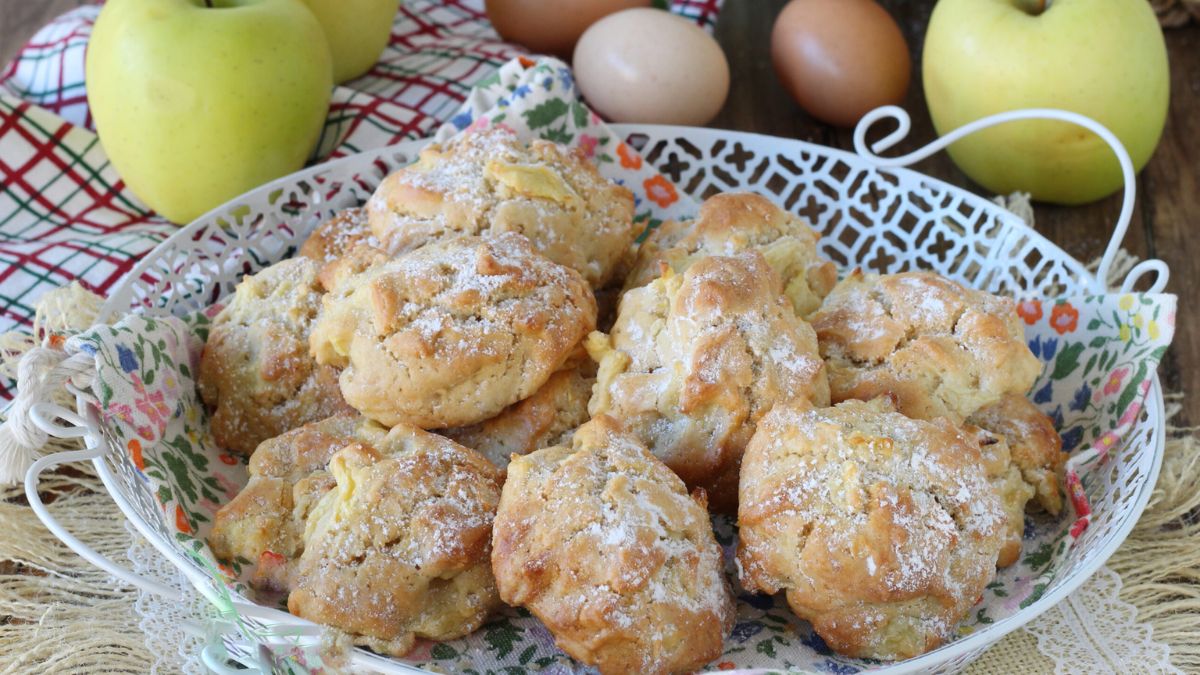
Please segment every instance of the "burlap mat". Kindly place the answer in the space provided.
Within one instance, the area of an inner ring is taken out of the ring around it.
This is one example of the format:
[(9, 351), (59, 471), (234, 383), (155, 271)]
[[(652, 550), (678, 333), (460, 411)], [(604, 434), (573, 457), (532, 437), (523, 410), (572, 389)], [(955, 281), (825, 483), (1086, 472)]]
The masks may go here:
[[(144, 673), (152, 671), (157, 659), (148, 652), (134, 609), (137, 590), (122, 586), (74, 554), (44, 527), (25, 503), (22, 486), (0, 487), (0, 631), (0, 673)], [(1171, 647), (1173, 664), (1187, 672), (1200, 672), (1200, 518), (1200, 439), (1195, 428), (1169, 427), (1163, 467), (1150, 501), (1137, 527), (1107, 564), (1122, 577), (1121, 599), (1137, 607), (1140, 620), (1152, 625), (1154, 639)], [(42, 487), (51, 511), (64, 527), (102, 554), (126, 566), (133, 535), (88, 463), (42, 477)], [(973, 675), (1054, 672), (1054, 663), (1038, 651), (1036, 638), (1020, 629), (999, 642), (966, 670)], [(69, 303), (75, 316), (63, 321), (64, 329), (71, 323), (90, 324), (93, 315), (82, 311), (77, 297)], [(1182, 394), (1167, 396), (1168, 420), (1178, 411)], [(62, 316), (73, 312), (62, 306), (46, 314)], [(21, 345), (0, 344), (0, 353)], [(56, 450), (72, 446), (56, 443)], [(19, 339), (9, 334), (0, 340)]]

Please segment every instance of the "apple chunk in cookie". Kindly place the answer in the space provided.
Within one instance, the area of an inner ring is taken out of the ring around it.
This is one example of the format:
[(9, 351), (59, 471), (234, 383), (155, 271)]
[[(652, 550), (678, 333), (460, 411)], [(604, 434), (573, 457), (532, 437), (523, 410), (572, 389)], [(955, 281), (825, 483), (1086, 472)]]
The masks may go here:
[(818, 234), (800, 218), (783, 210), (765, 197), (751, 193), (724, 193), (707, 198), (694, 220), (669, 221), (652, 230), (638, 249), (633, 267), (625, 282), (626, 289), (645, 286), (661, 275), (661, 267), (665, 264), (679, 274), (696, 262), (712, 255), (730, 256), (746, 250), (759, 250), (780, 277), (784, 293), (792, 303), (798, 315), (804, 317), (816, 310), (837, 281), (836, 267), (817, 254)]
[(579, 274), (536, 253), (528, 239), (514, 232), (497, 235), (457, 237), (425, 246), (346, 277), (324, 297), (323, 308), (314, 325), (310, 344), (318, 362), (343, 367), (339, 384), (347, 402), (367, 416), (389, 426), (404, 421), (426, 429), (475, 424), (496, 415), (506, 407), (533, 394), (567, 361), (585, 335), (595, 327), (596, 305), (591, 290)]
[(357, 414), (345, 413), (302, 426), (265, 441), (258, 446), (249, 460), (249, 481), (239, 494), (217, 511), (208, 542), (216, 558), (228, 561), (242, 559), (261, 564), (250, 584), (286, 590), (290, 583), (288, 576), (292, 564), (302, 551), (304, 524), (310, 510), (335, 483), (327, 469), (331, 457), (340, 449), (355, 443), (382, 448), (387, 429)]

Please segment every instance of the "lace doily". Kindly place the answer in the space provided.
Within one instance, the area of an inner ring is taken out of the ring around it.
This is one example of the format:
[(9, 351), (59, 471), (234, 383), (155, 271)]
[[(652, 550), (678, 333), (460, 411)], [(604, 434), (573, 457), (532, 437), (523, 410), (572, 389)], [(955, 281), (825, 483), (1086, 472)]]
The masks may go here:
[[(1023, 628), (1036, 638), (1039, 651), (1054, 662), (1056, 675), (1079, 673), (1157, 673), (1182, 675), (1183, 671), (1170, 664), (1170, 647), (1154, 640), (1150, 624), (1137, 622), (1137, 608), (1119, 598), (1122, 583), (1120, 576), (1107, 567), (1103, 567), (1072, 595)], [(153, 673), (183, 672), (189, 675), (201, 675), (207, 672), (198, 658), (208, 639), (194, 627), (207, 624), (212, 611), (181, 574), (127, 523), (134, 539), (128, 553), (135, 572), (181, 589), (186, 600), (182, 602), (169, 601), (160, 596), (141, 591), (135, 606), (148, 650), (157, 658)]]
[(1056, 675), (1072, 673), (1166, 673), (1182, 675), (1182, 671), (1171, 664), (1169, 647), (1154, 640), (1150, 624), (1137, 622), (1137, 608), (1119, 598), (1122, 583), (1120, 575), (1104, 566), (1074, 593), (1023, 628), (1037, 638), (1039, 652), (1054, 661)]
[(204, 675), (209, 672), (200, 662), (200, 654), (207, 642), (203, 631), (212, 612), (205, 601), (193, 588), (182, 573), (175, 567), (126, 521), (126, 529), (131, 533), (132, 543), (127, 554), (135, 573), (178, 589), (183, 595), (183, 601), (170, 601), (159, 595), (140, 590), (135, 605), (135, 610), (140, 618), (139, 629), (144, 633), (147, 650), (157, 659), (151, 674), (183, 672), (187, 675)]

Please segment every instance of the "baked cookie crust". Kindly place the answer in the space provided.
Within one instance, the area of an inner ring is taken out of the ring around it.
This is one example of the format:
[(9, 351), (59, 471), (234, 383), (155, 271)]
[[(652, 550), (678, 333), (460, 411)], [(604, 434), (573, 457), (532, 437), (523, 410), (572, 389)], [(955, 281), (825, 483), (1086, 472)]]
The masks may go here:
[(564, 652), (604, 673), (671, 673), (695, 670), (722, 654), (722, 641), (732, 628), (735, 611), (723, 572), (722, 551), (715, 541), (702, 493), (688, 494), (683, 482), (612, 418), (600, 415), (577, 430), (570, 446), (557, 446), (512, 459), (494, 527), (492, 561), (501, 598), (509, 604), (526, 607), (547, 626)]
[(552, 262), (537, 253), (524, 235), (506, 233), (481, 237), (459, 237), (430, 244), (350, 276), (327, 294), (311, 335), (311, 347), (318, 363), (344, 368), (339, 380), (344, 400), (364, 414), (388, 426), (403, 422), (430, 429), (474, 424), (494, 416), (504, 408), (533, 394), (562, 366), (586, 334), (595, 328), (596, 306), (591, 290), (577, 272)]
[(760, 423), (743, 461), (740, 489), (738, 560), (743, 587), (768, 594), (786, 590), (788, 604), (837, 652), (857, 657), (895, 660), (913, 657), (941, 645), (993, 578), (1007, 523), (1003, 502), (987, 476), (978, 444), (943, 417), (933, 422), (914, 420), (897, 413), (885, 398), (869, 402), (851, 401), (824, 409), (779, 405)]

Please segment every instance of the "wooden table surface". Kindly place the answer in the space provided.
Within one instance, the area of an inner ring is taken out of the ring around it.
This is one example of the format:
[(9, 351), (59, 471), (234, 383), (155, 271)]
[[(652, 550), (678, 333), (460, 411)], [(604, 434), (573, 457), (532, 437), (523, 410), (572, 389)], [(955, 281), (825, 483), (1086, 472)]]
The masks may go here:
[[(1200, 313), (1191, 312), (1189, 292), (1200, 287), (1200, 247), (1189, 244), (1190, 227), (1200, 227), (1200, 25), (1165, 31), (1171, 70), (1171, 101), (1167, 124), (1159, 148), (1138, 179), (1138, 203), (1124, 246), (1137, 257), (1160, 257), (1172, 267), (1169, 290), (1182, 296), (1175, 342), (1159, 370), (1166, 390), (1186, 392), (1182, 424), (1200, 424), (1200, 398), (1194, 399), (1189, 394), (1200, 393)], [(786, 0), (727, 0), (716, 34), (730, 61), (733, 77), (729, 100), (713, 126), (803, 139), (841, 148), (851, 148), (850, 133), (817, 123), (801, 112), (779, 85), (769, 59), (769, 34), (773, 19)], [(1101, 254), (1121, 205), (1118, 195), (1093, 204), (1079, 207), (1036, 206), (1037, 229), (1078, 259), (1088, 261)], [(914, 62), (913, 80), (905, 105), (915, 122), (908, 146), (927, 143), (934, 135), (925, 105), (920, 78), (920, 54), (925, 27), (934, 4), (933, 0), (881, 0), (907, 35)], [(51, 18), (72, 7), (85, 4), (82, 0), (0, 0), (0, 62), (6, 62), (35, 30)], [(978, 191), (943, 153), (915, 167), (927, 174)]]

